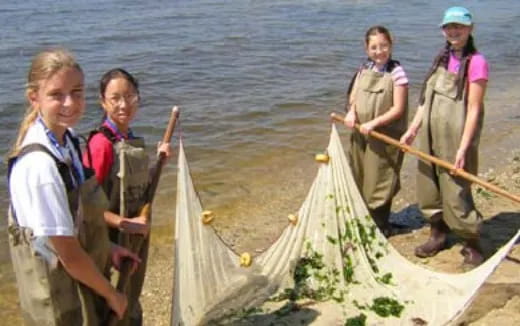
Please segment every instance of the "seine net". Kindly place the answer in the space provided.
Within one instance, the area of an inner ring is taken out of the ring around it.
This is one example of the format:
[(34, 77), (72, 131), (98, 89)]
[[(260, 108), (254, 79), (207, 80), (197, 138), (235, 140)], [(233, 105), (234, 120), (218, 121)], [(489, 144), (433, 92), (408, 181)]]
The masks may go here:
[(329, 161), (321, 163), (316, 177), (302, 206), (274, 244), (258, 256), (252, 257), (250, 265), (246, 267), (248, 258), (235, 254), (222, 240), (209, 223), (202, 223), (203, 208), (192, 182), (182, 143), (179, 147), (176, 219), (174, 292), (171, 325), (210, 325), (234, 323), (240, 324), (240, 317), (251, 311), (262, 311), (264, 318), (256, 317), (254, 325), (273, 324), (270, 305), (279, 309), (273, 301), (289, 302), (307, 300), (306, 308), (317, 312), (316, 325), (344, 325), (346, 320), (363, 320), (369, 325), (443, 325), (451, 322), (462, 313), (469, 304), (479, 288), (507, 254), (520, 235), (520, 231), (481, 266), (463, 274), (449, 274), (432, 271), (412, 263), (399, 254), (379, 231), (369, 214), (355, 183), (336, 129), (333, 124), (327, 152)]

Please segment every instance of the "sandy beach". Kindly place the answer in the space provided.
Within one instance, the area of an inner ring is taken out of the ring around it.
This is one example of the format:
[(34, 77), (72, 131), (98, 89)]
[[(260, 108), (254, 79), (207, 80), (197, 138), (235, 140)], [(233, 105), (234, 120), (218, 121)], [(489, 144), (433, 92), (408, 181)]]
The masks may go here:
[[(306, 194), (317, 170), (313, 157), (308, 152), (289, 156), (275, 155), (266, 160), (256, 172), (263, 177), (248, 179), (233, 186), (234, 191), (221, 192), (219, 183), (201, 183), (194, 175), (194, 181), (205, 208), (212, 209), (219, 217), (214, 225), (226, 243), (238, 252), (248, 251), (254, 255), (262, 252), (274, 242), (285, 226), (287, 213), (296, 211)], [(153, 230), (148, 271), (141, 300), (144, 310), (145, 325), (169, 325), (174, 271), (173, 243), (175, 206), (175, 193), (172, 187), (176, 181), (175, 174), (169, 171), (160, 182), (161, 194), (155, 201), (156, 222)], [(426, 240), (428, 233), (415, 204), (415, 176), (416, 158), (406, 155), (401, 178), (403, 187), (394, 201), (392, 220), (398, 224), (403, 222), (410, 226), (398, 229), (399, 233), (390, 238), (391, 243), (405, 258), (434, 270), (450, 273), (463, 273), (460, 240), (452, 236), (449, 240), (449, 248), (431, 259), (419, 259), (412, 254), (415, 246)], [(520, 244), (517, 244), (480, 290), (472, 303), (460, 320), (460, 325), (514, 325), (520, 323)], [(484, 130), (481, 158), (480, 177), (514, 194), (520, 194), (520, 151), (515, 148), (514, 121), (501, 127), (497, 133), (493, 125)], [(488, 257), (509, 239), (520, 227), (520, 205), (474, 185), (473, 190), (477, 207), (482, 213), (485, 219), (482, 236), (485, 253)], [(22, 324), (16, 293), (14, 278), (9, 265), (3, 265), (0, 302), (3, 319), (10, 325)], [(325, 314), (319, 315), (310, 304), (301, 310), (274, 321), (274, 325), (291, 325), (295, 323), (306, 325), (328, 325)], [(346, 144), (348, 132), (340, 127), (341, 141)], [(328, 135), (324, 134), (323, 147), (328, 139)], [(246, 320), (244, 325), (256, 325)], [(185, 149), (189, 160), (189, 148)], [(229, 190), (229, 185), (222, 186)], [(323, 312), (327, 307), (320, 307)]]
[[(273, 179), (273, 190), (266, 198), (278, 198), (269, 204), (265, 203), (265, 198), (254, 193), (254, 189), (240, 201), (224, 204), (208, 195), (201, 195), (206, 207), (211, 207), (221, 218), (216, 226), (223, 239), (238, 252), (247, 251), (258, 254), (270, 245), (277, 237), (285, 225), (284, 213), (298, 207), (297, 203), (305, 195), (305, 191), (312, 180), (314, 171), (311, 163), (306, 167), (300, 167), (287, 178), (298, 178), (300, 184), (292, 183), (288, 186), (279, 185)], [(403, 169), (402, 176), (403, 187), (394, 202), (392, 220), (398, 223), (405, 221), (410, 227), (398, 229), (400, 233), (390, 237), (390, 242), (403, 256), (416, 263), (437, 271), (452, 273), (463, 273), (460, 239), (453, 236), (449, 237), (449, 247), (435, 257), (421, 260), (413, 255), (414, 248), (428, 238), (428, 227), (424, 225), (415, 204), (415, 181), (414, 177), (416, 162), (415, 158), (407, 156)], [(461, 325), (514, 325), (520, 323), (520, 275), (518, 271), (520, 264), (520, 244), (517, 244), (480, 290), (470, 306), (456, 324)], [(154, 258), (150, 264), (142, 300), (145, 312), (146, 325), (169, 325), (171, 304), (170, 300), (172, 291), (173, 263), (173, 224), (155, 233), (151, 254)], [(482, 231), (482, 240), (485, 253), (488, 257), (498, 248), (508, 241), (520, 227), (520, 205), (474, 185), (473, 190), (477, 207), (485, 218)], [(515, 194), (520, 193), (520, 152), (510, 148), (499, 148), (509, 153), (504, 156), (486, 155), (489, 151), (497, 153), (497, 147), (486, 147), (482, 149), (483, 163), (479, 177)], [(275, 321), (273, 325), (291, 325), (295, 323), (305, 325), (328, 325), (325, 314), (320, 315), (312, 309), (312, 303), (301, 310)], [(508, 137), (499, 137), (493, 141), (495, 145), (508, 147), (514, 134), (511, 129)], [(244, 325), (254, 325), (255, 323), (245, 321)], [(241, 219), (231, 218), (233, 216), (241, 216)], [(313, 173), (305, 172), (309, 168)], [(343, 143), (347, 139), (342, 137)]]

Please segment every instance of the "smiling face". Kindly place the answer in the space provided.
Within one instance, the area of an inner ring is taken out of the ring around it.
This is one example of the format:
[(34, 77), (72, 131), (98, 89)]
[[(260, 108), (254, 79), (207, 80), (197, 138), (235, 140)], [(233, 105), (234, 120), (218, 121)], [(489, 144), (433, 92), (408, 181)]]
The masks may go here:
[(470, 26), (454, 23), (450, 23), (442, 26), (442, 32), (447, 41), (450, 43), (455, 50), (459, 50), (463, 49), (467, 42), (474, 26)]
[(76, 68), (72, 67), (67, 67), (59, 70), (48, 78), (39, 82), (37, 89), (29, 92), (28, 97), (30, 103), (33, 109), (37, 110), (47, 127), (60, 139), (67, 128), (72, 127), (78, 123), (84, 111), (85, 107), (84, 77), (82, 72)]
[(365, 45), (365, 49), (368, 56), (375, 63), (378, 68), (382, 68), (389, 60), (391, 55), (392, 47), (391, 41), (387, 37), (384, 33), (376, 33), (369, 36), (367, 41)]
[(107, 85), (104, 93), (101, 99), (101, 104), (106, 113), (108, 118), (113, 122), (121, 132), (127, 132), (131, 121), (133, 120), (137, 111), (139, 98), (137, 91), (132, 83), (122, 77), (118, 77), (109, 81)]

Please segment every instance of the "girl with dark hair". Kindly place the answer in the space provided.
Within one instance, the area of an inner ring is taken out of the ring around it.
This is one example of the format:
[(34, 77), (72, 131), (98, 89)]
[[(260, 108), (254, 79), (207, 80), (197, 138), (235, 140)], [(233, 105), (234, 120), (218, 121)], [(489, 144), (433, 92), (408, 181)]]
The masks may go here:
[[(410, 126), (401, 139), (402, 143), (410, 145), (418, 134), (419, 138), (419, 149), (429, 154), (454, 163), (456, 169), (463, 169), (476, 175), (478, 171), (478, 147), (484, 112), (483, 102), (488, 79), (488, 65), (484, 56), (476, 50), (472, 37), (473, 23), (471, 12), (462, 7), (453, 7), (446, 10), (441, 26), (447, 44), (435, 59), (423, 85), (420, 97), (420, 105)], [(444, 248), (449, 229), (466, 241), (461, 253), (464, 257), (464, 264), (473, 266), (478, 265), (483, 261), (482, 251), (479, 242), (479, 231), (482, 217), (475, 207), (469, 182), (454, 176), (447, 171), (432, 164), (419, 161), (419, 172), (417, 176), (418, 203), (423, 215), (431, 224), (430, 237), (426, 242), (415, 249), (415, 255), (419, 257), (431, 257)]]
[(398, 61), (392, 59), (392, 38), (388, 30), (382, 26), (373, 26), (367, 30), (365, 37), (365, 48), (368, 58), (363, 64), (352, 79), (347, 92), (347, 113), (344, 124), (352, 129), (356, 123), (360, 123), (360, 133), (355, 132), (351, 134), (350, 143), (349, 158), (357, 185), (367, 205), (373, 219), (385, 235), (390, 235), (391, 231), (389, 217), (393, 198), (400, 188), (399, 175), (403, 157), (403, 153), (396, 148), (368, 136), (369, 132), (375, 129), (392, 137), (399, 139), (406, 129), (408, 93), (408, 80), (404, 70)]
[[(130, 278), (127, 290), (128, 298), (128, 309), (123, 320), (117, 325), (142, 325), (142, 311), (138, 300), (141, 293), (145, 275), (148, 249), (149, 245), (149, 216), (140, 216), (140, 210), (146, 203), (145, 193), (149, 182), (149, 162), (143, 138), (135, 136), (130, 128), (130, 124), (136, 116), (140, 99), (138, 82), (130, 73), (123, 69), (118, 68), (111, 70), (104, 74), (100, 81), (99, 94), (100, 103), (104, 113), (101, 126), (90, 134), (87, 146), (91, 150), (83, 155), (83, 163), (94, 170), (96, 178), (103, 188), (109, 200), (109, 210), (104, 214), (105, 220), (109, 227), (109, 233), (111, 240), (133, 251), (141, 257), (142, 261), (137, 270)], [(158, 151), (170, 156), (170, 148), (168, 143), (159, 145)], [(141, 244), (140, 236), (145, 236)]]

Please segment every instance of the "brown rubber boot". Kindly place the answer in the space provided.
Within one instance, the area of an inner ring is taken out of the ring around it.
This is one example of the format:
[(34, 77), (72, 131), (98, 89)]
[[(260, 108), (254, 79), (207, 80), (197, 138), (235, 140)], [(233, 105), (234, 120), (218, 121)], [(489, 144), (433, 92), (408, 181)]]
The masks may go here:
[(448, 231), (449, 230), (446, 224), (442, 220), (438, 222), (432, 222), (430, 228), (430, 237), (426, 242), (419, 246), (415, 248), (415, 254), (417, 257), (424, 258), (435, 256), (439, 251), (445, 248)]
[(465, 245), (461, 251), (461, 253), (464, 257), (463, 265), (475, 267), (481, 264), (484, 260), (480, 243), (479, 239), (470, 239), (472, 240), (467, 240)]

